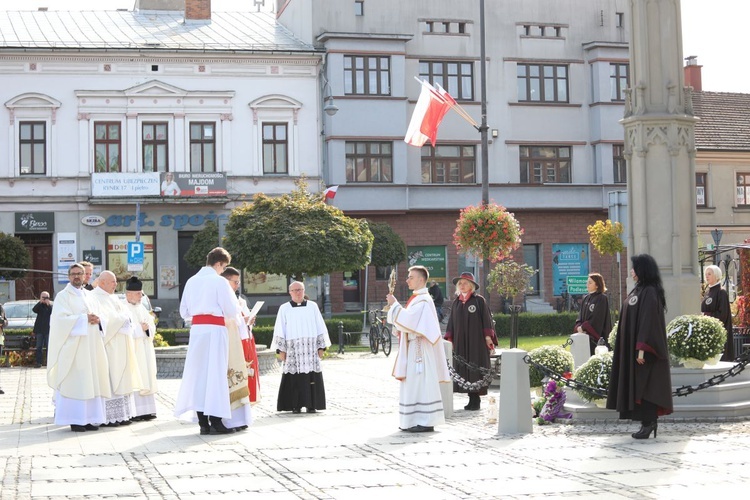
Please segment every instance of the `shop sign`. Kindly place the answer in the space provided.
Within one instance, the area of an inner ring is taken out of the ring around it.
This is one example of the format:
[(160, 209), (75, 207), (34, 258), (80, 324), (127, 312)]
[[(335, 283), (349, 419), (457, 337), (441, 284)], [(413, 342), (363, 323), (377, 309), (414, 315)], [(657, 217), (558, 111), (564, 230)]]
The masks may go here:
[(15, 233), (46, 232), (54, 232), (54, 212), (22, 212), (20, 213), (15, 213)]
[(161, 184), (160, 195), (166, 197), (194, 197), (217, 196), (225, 196), (227, 192), (226, 173), (220, 172), (208, 172), (204, 173), (192, 172), (166, 172), (161, 174)]
[(156, 173), (93, 173), (91, 179), (91, 193), (92, 197), (105, 197), (160, 196), (159, 174), (157, 171)]
[(567, 288), (567, 277), (573, 277), (588, 276), (589, 271), (588, 244), (552, 244), (552, 251), (553, 291), (553, 295), (560, 296)]
[(97, 215), (88, 215), (81, 218), (81, 223), (86, 226), (93, 227), (100, 226), (104, 224), (106, 220), (103, 216)]
[(424, 266), (429, 272), (429, 280), (427, 284), (428, 288), (431, 281), (436, 281), (441, 289), (443, 296), (448, 297), (447, 293), (446, 278), (447, 274), (446, 271), (447, 265), (446, 250), (446, 246), (409, 246), (407, 249), (407, 255), (409, 266), (420, 265)]
[[(172, 229), (178, 231), (188, 226), (193, 227), (198, 227), (202, 226), (207, 222), (218, 222), (223, 219), (227, 219), (229, 215), (223, 214), (216, 214), (212, 210), (206, 214), (186, 214), (164, 215), (157, 221), (149, 219), (147, 212), (140, 212), (140, 217), (139, 224), (141, 228), (158, 226), (163, 227), (172, 227)], [(107, 217), (105, 223), (107, 227), (135, 227), (136, 223), (136, 215), (112, 215)]]

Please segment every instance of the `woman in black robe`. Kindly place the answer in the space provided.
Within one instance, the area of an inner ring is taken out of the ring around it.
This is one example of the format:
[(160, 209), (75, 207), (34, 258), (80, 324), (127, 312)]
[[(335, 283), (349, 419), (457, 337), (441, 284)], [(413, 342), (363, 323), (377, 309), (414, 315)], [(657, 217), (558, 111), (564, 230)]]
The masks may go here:
[(618, 329), (613, 356), (613, 363), (606, 408), (618, 410), (621, 419), (630, 419), (642, 422), (640, 430), (631, 436), (637, 439), (647, 439), (653, 431), (656, 438), (658, 416), (671, 414), (673, 410), (671, 381), (665, 322), (666, 301), (658, 266), (650, 255), (642, 254), (631, 257), (632, 266), (631, 275), (636, 284), (623, 303), (619, 319)]
[(722, 271), (717, 265), (711, 265), (705, 268), (704, 275), (708, 287), (705, 292), (704, 297), (701, 303), (701, 310), (702, 314), (719, 319), (726, 329), (727, 335), (724, 352), (720, 360), (732, 362), (735, 358), (734, 352), (732, 320), (728, 293), (721, 288)]
[(587, 289), (589, 293), (584, 297), (574, 329), (575, 333), (584, 333), (590, 336), (590, 350), (592, 356), (599, 341), (602, 336), (606, 340), (612, 328), (611, 316), (608, 302), (608, 298), (605, 294), (606, 288), (603, 277), (598, 273), (590, 273), (587, 282)]
[[(490, 353), (494, 351), (497, 340), (493, 326), (490, 310), (484, 298), (476, 293), (478, 286), (472, 273), (468, 272), (453, 280), (453, 284), (457, 286), (456, 298), (451, 305), (451, 311), (446, 330), (445, 339), (452, 342), (454, 354), (473, 364), (486, 369), (490, 369)], [(480, 395), (487, 395), (487, 387), (473, 388), (467, 389), (454, 382), (454, 392), (469, 393), (470, 402), (463, 409), (475, 411), (480, 409)], [(484, 374), (457, 361), (454, 365), (457, 373), (468, 382), (476, 382), (482, 379)]]

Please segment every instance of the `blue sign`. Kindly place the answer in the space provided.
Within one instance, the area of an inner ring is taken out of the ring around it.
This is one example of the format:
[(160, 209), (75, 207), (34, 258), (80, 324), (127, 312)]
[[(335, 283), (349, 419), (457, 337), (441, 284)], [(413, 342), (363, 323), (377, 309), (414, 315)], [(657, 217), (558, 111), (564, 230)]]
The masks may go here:
[(127, 253), (127, 261), (128, 271), (142, 271), (144, 262), (144, 254), (145, 246), (143, 242), (128, 242)]
[(552, 244), (552, 251), (553, 291), (553, 295), (560, 296), (567, 288), (567, 278), (570, 276), (588, 276), (589, 272), (589, 257), (588, 244)]

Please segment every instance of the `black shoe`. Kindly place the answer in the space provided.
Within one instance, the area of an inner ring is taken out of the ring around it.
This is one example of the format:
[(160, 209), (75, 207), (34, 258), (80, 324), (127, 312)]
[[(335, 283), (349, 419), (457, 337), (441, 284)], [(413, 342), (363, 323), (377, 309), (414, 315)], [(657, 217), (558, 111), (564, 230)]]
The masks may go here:
[(100, 425), (103, 427), (117, 427), (121, 424), (118, 422), (110, 422), (112, 423), (106, 423)]
[(481, 400), (480, 399), (479, 395), (474, 393), (469, 393), (470, 401), (469, 399), (469, 404), (467, 404), (464, 408), (465, 410), (472, 411), (476, 411), (480, 409)]
[(234, 432), (234, 429), (230, 429), (225, 426), (222, 421), (220, 417), (209, 416), (210, 426), (210, 434), (229, 434)]
[(87, 426), (71, 424), (70, 427), (71, 427), (71, 431), (76, 432), (84, 432), (87, 430), (86, 427)]
[(0, 391), (0, 395), (5, 394), (3, 390), (1, 388)]
[(425, 426), (417, 425), (408, 429), (408, 432), (415, 433), (432, 432), (434, 431), (434, 427), (430, 426)]
[(312, 414), (317, 413), (317, 410), (313, 408), (307, 408), (306, 411), (307, 413)]
[(141, 416), (141, 420), (144, 421), (149, 421), (157, 418), (157, 415), (155, 414), (148, 414), (150, 415), (145, 415)]
[(653, 431), (655, 439), (657, 435), (658, 422), (654, 422), (649, 424), (643, 423), (640, 429), (635, 433), (631, 435), (634, 439), (648, 439)]
[(88, 431), (97, 431), (99, 430), (99, 426), (98, 426), (91, 424), (87, 424), (84, 428)]
[(293, 410), (292, 408), (292, 413), (295, 414), (299, 414), (301, 413), (301, 409), (299, 408), (294, 408)]
[(126, 420), (124, 421), (120, 421), (117, 423), (121, 426), (126, 426), (131, 424), (132, 422), (130, 420)]
[(203, 427), (205, 426), (200, 426), (200, 429), (199, 434), (202, 435), (209, 435), (211, 430), (209, 426)]
[(41, 364), (37, 364), (36, 363), (35, 368), (41, 368), (42, 366)]

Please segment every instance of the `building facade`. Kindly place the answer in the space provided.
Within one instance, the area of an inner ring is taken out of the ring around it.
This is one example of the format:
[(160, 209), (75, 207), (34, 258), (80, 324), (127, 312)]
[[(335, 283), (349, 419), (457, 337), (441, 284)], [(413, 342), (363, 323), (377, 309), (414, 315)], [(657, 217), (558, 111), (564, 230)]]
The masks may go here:
[[(186, 0), (188, 4), (154, 0), (138, 3), (133, 11), (62, 12), (58, 11), (0, 12), (0, 71), (3, 83), (0, 93), (5, 119), (0, 120), (0, 140), (5, 157), (0, 166), (0, 231), (21, 237), (33, 255), (32, 268), (47, 272), (31, 273), (21, 281), (0, 283), (0, 301), (37, 297), (42, 290), (58, 291), (68, 282), (64, 274), (71, 262), (85, 259), (124, 278), (138, 273), (149, 296), (168, 313), (177, 309), (181, 287), (195, 271), (182, 260), (194, 234), (212, 220), (222, 226), (232, 208), (251, 199), (254, 193), (280, 194), (289, 192), (303, 174), (314, 188), (320, 180), (319, 162), (308, 159), (318, 148), (320, 115), (318, 77), (322, 53), (277, 24), (272, 14), (251, 12), (212, 12), (207, 0)], [(245, 291), (267, 295), (274, 282), (263, 275), (246, 275)], [(128, 258), (128, 242), (142, 242), (141, 253)], [(285, 285), (272, 293), (285, 293)]]
[[(449, 294), (453, 292), (450, 278), (465, 270), (482, 271), (471, 256), (458, 254), (451, 238), (461, 208), (481, 202), (481, 153), (479, 132), (455, 113), (449, 113), (440, 127), (437, 144), (415, 149), (402, 141), (421, 86), (415, 78), (442, 85), (477, 122), (481, 122), (480, 2), (406, 2), (362, 0), (278, 0), (277, 19), (303, 41), (325, 51), (321, 85), (324, 98), (331, 95), (340, 111), (324, 118), (321, 166), (327, 184), (340, 185), (334, 203), (348, 214), (390, 224), (402, 237), (409, 248), (409, 263), (424, 263)], [(612, 258), (601, 258), (590, 245), (586, 227), (609, 216), (610, 193), (626, 190), (622, 119), (628, 83), (628, 28), (626, 0), (572, 0), (552, 3), (533, 0), (521, 2), (488, 2), (485, 14), (486, 31), (487, 119), (492, 134), (488, 154), (490, 199), (514, 212), (526, 232), (516, 258), (538, 269), (531, 301), (548, 310), (566, 290), (566, 277), (598, 271), (609, 277)], [(357, 310), (364, 301), (383, 302), (388, 270), (370, 269), (332, 277), (331, 292), (334, 304)], [(398, 273), (405, 278), (406, 262)]]

